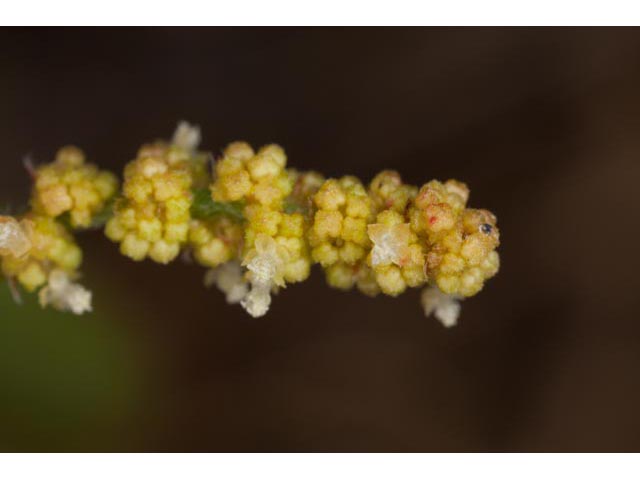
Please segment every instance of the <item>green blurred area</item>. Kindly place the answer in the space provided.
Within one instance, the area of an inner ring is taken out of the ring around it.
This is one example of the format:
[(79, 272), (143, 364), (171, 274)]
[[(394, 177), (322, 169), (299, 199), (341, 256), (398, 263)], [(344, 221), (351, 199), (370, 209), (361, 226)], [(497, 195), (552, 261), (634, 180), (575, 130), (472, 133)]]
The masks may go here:
[(113, 321), (117, 312), (103, 307), (95, 313), (79, 316), (41, 309), (34, 295), (25, 296), (23, 305), (15, 305), (5, 281), (1, 283), (0, 292), (0, 451), (73, 451), (122, 450), (132, 446), (136, 439), (130, 424), (139, 406), (141, 370), (130, 333)]

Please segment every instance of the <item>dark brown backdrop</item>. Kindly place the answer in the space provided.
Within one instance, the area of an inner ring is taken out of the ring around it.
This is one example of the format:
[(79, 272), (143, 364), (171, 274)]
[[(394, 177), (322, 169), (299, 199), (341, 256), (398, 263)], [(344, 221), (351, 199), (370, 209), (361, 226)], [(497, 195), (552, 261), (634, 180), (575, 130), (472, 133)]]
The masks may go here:
[[(354, 174), (368, 180), (382, 168), (395, 168), (411, 183), (456, 177), (470, 184), (472, 205), (496, 211), (502, 234), (502, 270), (477, 297), (465, 302), (460, 326), (449, 331), (422, 315), (416, 291), (395, 298), (370, 298), (330, 290), (317, 270), (311, 280), (281, 292), (266, 319), (253, 320), (201, 285), (201, 270), (195, 266), (136, 264), (118, 255), (116, 247), (98, 234), (84, 235), (86, 282), (96, 289), (95, 307), (118, 311), (107, 319), (56, 317), (45, 323), (72, 332), (103, 321), (125, 336), (135, 354), (116, 371), (116, 378), (130, 367), (138, 372), (126, 411), (103, 396), (112, 389), (97, 370), (85, 370), (64, 385), (73, 392), (38, 417), (21, 407), (27, 399), (40, 412), (38, 393), (63, 387), (47, 380), (54, 371), (66, 371), (60, 359), (74, 347), (61, 347), (45, 359), (38, 348), (21, 352), (38, 365), (39, 380), (21, 380), (21, 362), (0, 355), (0, 387), (13, 378), (17, 393), (11, 412), (0, 410), (0, 423), (13, 425), (12, 435), (0, 433), (0, 445), (6, 450), (34, 449), (227, 451), (634, 450), (640, 449), (640, 362), (638, 185), (640, 180), (640, 30), (630, 29), (91, 29), (26, 30), (0, 29), (0, 201), (16, 204), (27, 195), (28, 182), (19, 165), (23, 154), (49, 160), (58, 146), (72, 142), (84, 148), (93, 161), (118, 171), (133, 156), (139, 143), (170, 134), (179, 118), (202, 125), (205, 148), (218, 151), (230, 140), (245, 139), (257, 145), (274, 141), (286, 147), (292, 165), (333, 175)], [(114, 412), (108, 441), (97, 427), (85, 426), (62, 406), (84, 395), (89, 378), (103, 387), (76, 407), (99, 419), (92, 402), (102, 398), (105, 411)], [(0, 339), (0, 351), (16, 344), (12, 333)], [(69, 365), (85, 365), (84, 354), (75, 354)], [(19, 325), (37, 321), (28, 314)], [(11, 314), (0, 322), (19, 322)], [(73, 341), (84, 344), (81, 332)]]

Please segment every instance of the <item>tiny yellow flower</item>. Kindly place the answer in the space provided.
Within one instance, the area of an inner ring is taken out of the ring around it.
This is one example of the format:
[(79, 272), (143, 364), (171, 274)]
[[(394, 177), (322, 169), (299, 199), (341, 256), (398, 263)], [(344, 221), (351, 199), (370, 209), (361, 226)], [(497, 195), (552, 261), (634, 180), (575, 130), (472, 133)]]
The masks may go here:
[(195, 150), (200, 138), (199, 130), (183, 122), (178, 127), (171, 144), (160, 142), (143, 146), (139, 151), (137, 157), (125, 167), (123, 197), (116, 202), (114, 215), (105, 226), (105, 235), (115, 242), (119, 242), (122, 254), (134, 260), (139, 261), (149, 258), (161, 264), (169, 263), (178, 256), (183, 246), (188, 242), (190, 223), (190, 210), (193, 199), (191, 188), (201, 184), (206, 175), (205, 156)]
[(84, 153), (76, 147), (68, 146), (58, 150), (55, 161), (36, 168), (34, 174), (35, 178), (31, 201), (34, 212), (52, 217), (57, 217), (68, 211), (71, 225), (78, 228), (85, 228), (90, 226), (94, 216), (102, 211), (109, 200), (115, 195), (118, 185), (117, 177), (109, 172), (98, 170), (95, 165), (85, 163)]

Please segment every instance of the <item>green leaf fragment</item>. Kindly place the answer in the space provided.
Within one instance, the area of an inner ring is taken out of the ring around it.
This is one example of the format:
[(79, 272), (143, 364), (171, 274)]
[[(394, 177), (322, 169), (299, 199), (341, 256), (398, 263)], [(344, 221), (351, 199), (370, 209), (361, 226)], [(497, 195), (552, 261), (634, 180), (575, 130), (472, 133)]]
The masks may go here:
[(244, 206), (242, 202), (217, 202), (212, 200), (209, 188), (202, 188), (193, 190), (194, 197), (191, 212), (191, 217), (199, 219), (206, 219), (221, 215), (227, 216), (232, 220), (239, 223), (244, 222), (244, 217), (242, 212)]

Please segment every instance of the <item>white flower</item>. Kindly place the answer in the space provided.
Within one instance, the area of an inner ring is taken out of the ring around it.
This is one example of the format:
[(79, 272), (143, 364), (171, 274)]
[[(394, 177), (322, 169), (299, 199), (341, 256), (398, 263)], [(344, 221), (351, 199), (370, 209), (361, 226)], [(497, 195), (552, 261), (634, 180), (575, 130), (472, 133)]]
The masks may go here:
[(249, 271), (249, 277), (251, 284), (251, 290), (240, 303), (252, 317), (259, 317), (267, 314), (271, 301), (271, 290), (276, 286), (284, 286), (283, 274), (285, 265), (288, 259), (288, 253), (285, 248), (277, 244), (273, 238), (264, 234), (259, 234), (255, 240), (254, 248), (246, 255), (243, 264)]
[(274, 238), (262, 233), (257, 235), (255, 240), (254, 247), (247, 255), (243, 263), (251, 273), (251, 282), (263, 284), (270, 283), (274, 283), (280, 286), (284, 286), (283, 271), (288, 255), (286, 249), (276, 243)]
[(92, 311), (92, 293), (80, 285), (71, 281), (67, 273), (62, 270), (56, 269), (49, 274), (48, 285), (39, 291), (39, 299), (40, 303), (43, 308), (50, 305), (59, 310), (64, 311), (70, 311), (77, 315)]
[(242, 306), (252, 317), (257, 318), (265, 315), (269, 309), (271, 302), (271, 288), (269, 285), (261, 284), (252, 284), (251, 290), (244, 298), (241, 302)]
[(0, 216), (0, 255), (11, 255), (15, 257), (21, 257), (29, 252), (32, 246), (29, 233), (29, 225), (24, 221), (19, 223), (14, 217)]
[(409, 254), (409, 242), (411, 235), (410, 224), (404, 224), (388, 225), (379, 223), (368, 225), (367, 229), (369, 237), (373, 243), (373, 247), (371, 255), (371, 262), (373, 267), (380, 265), (388, 265), (392, 263), (402, 267)]
[[(260, 233), (255, 239), (254, 246), (247, 254), (242, 265), (235, 261), (228, 262), (208, 271), (205, 277), (205, 286), (215, 285), (226, 294), (227, 303), (239, 303), (252, 316), (257, 318), (265, 315), (270, 307), (272, 290), (280, 286), (284, 286), (283, 272), (285, 264), (288, 259), (288, 252), (271, 237)], [(243, 265), (248, 271), (248, 279), (251, 287), (243, 275)]]
[(441, 292), (438, 288), (432, 287), (426, 287), (421, 294), (421, 302), (424, 309), (424, 312), (427, 317), (432, 314), (447, 328), (455, 326), (459, 317), (461, 308), (458, 297)]
[(195, 151), (201, 140), (201, 134), (199, 126), (192, 125), (185, 121), (180, 121), (174, 133), (172, 141), (173, 144), (190, 152)]
[(241, 302), (248, 292), (248, 285), (243, 276), (242, 268), (239, 262), (235, 261), (230, 261), (208, 271), (205, 276), (205, 285), (208, 287), (215, 284), (217, 288), (225, 294), (227, 303), (234, 304)]

